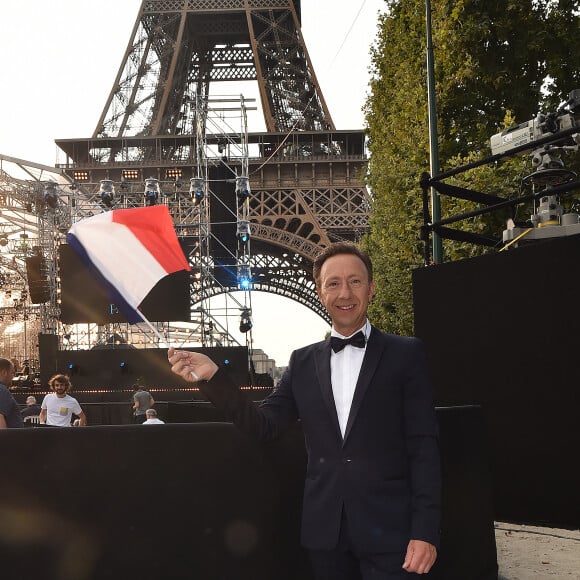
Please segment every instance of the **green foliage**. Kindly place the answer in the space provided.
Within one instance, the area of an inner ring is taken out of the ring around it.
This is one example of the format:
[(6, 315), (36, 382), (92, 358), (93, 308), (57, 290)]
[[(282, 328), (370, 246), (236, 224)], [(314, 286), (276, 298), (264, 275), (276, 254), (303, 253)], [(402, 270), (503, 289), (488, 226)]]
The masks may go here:
[[(439, 161), (442, 172), (489, 156), (489, 138), (509, 124), (530, 120), (539, 111), (554, 112), (572, 89), (580, 88), (580, 0), (431, 0), (436, 83)], [(425, 0), (386, 0), (387, 10), (380, 22), (379, 34), (372, 52), (371, 94), (366, 105), (370, 158), (368, 180), (373, 196), (371, 232), (364, 241), (373, 258), (378, 290), (369, 311), (373, 322), (384, 330), (404, 334), (413, 333), (413, 320), (411, 275), (413, 269), (424, 265), (424, 245), (420, 238), (420, 228), (423, 222), (420, 176), (429, 170), (429, 145), (426, 62)], [(528, 158), (521, 157), (479, 167), (458, 174), (446, 183), (507, 198), (520, 195), (521, 177), (531, 172)], [(464, 220), (449, 227), (500, 238), (507, 218), (527, 219), (531, 208), (519, 208), (517, 213), (507, 210)], [(444, 240), (445, 260), (468, 258), (494, 249)], [(441, 196), (442, 217), (459, 215), (478, 208), (473, 202)]]

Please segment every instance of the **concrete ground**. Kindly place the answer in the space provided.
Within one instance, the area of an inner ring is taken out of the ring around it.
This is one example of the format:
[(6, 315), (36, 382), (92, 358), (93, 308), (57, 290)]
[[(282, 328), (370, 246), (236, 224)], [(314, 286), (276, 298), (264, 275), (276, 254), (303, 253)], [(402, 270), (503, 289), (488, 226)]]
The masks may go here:
[(580, 580), (580, 530), (571, 530), (495, 522), (495, 530), (499, 569), (499, 580)]

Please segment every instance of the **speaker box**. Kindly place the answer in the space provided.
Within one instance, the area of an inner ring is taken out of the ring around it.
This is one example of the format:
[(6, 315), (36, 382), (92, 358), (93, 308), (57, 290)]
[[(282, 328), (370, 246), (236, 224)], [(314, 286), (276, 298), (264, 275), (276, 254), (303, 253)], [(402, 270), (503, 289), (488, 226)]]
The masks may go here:
[(36, 255), (25, 258), (29, 292), (31, 303), (36, 304), (46, 303), (50, 298), (50, 292), (48, 280), (46, 276), (46, 267), (44, 257)]

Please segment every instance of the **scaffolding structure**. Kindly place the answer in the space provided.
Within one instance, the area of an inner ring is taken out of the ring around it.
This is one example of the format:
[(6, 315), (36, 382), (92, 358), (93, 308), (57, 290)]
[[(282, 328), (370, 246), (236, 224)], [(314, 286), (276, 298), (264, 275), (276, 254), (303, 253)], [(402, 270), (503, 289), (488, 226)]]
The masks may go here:
[[(138, 348), (156, 347), (159, 341), (142, 325), (64, 325), (59, 317), (61, 293), (58, 251), (71, 224), (100, 212), (162, 203), (168, 207), (191, 267), (189, 320), (185, 322), (154, 322), (158, 331), (180, 346), (233, 346), (252, 343), (252, 291), (273, 293), (297, 302), (328, 322), (328, 314), (319, 302), (312, 276), (312, 263), (320, 249), (337, 240), (359, 240), (369, 230), (370, 196), (365, 184), (366, 138), (364, 130), (335, 130), (302, 35), (300, 0), (143, 0), (129, 42), (96, 128), (90, 138), (54, 140), (61, 151), (53, 176), (45, 172), (11, 186), (14, 197), (31, 200), (31, 215), (35, 221), (34, 243), (42, 257), (43, 274), (49, 282), (49, 299), (31, 307), (38, 311), (44, 333), (58, 336), (58, 349), (88, 349), (98, 345), (119, 346), (127, 342)], [(229, 88), (238, 81), (256, 84), (266, 132), (248, 133), (247, 112), (254, 109), (245, 97), (218, 97), (209, 90), (225, 80)], [(10, 245), (19, 234), (9, 231)]]

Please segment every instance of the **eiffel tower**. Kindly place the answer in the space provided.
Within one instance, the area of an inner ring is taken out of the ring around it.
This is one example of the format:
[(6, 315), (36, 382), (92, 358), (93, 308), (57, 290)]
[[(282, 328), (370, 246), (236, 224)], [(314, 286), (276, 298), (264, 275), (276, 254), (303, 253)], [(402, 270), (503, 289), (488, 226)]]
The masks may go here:
[[(335, 240), (357, 240), (368, 228), (370, 201), (363, 179), (366, 163), (364, 131), (336, 131), (318, 82), (301, 33), (300, 0), (144, 0), (115, 81), (92, 137), (85, 139), (60, 139), (55, 142), (66, 154), (66, 163), (61, 166), (71, 178), (70, 217), (71, 222), (110, 208), (114, 200), (102, 188), (116, 189), (114, 207), (134, 207), (148, 203), (142, 185), (148, 178), (155, 190), (150, 192), (169, 206), (179, 238), (185, 241), (194, 270), (192, 304), (241, 287), (233, 272), (241, 261), (251, 269), (251, 289), (278, 294), (299, 302), (327, 320), (327, 314), (320, 305), (310, 276), (315, 253)], [(246, 126), (238, 131), (227, 118), (232, 109), (245, 123), (252, 99), (217, 99), (212, 96), (216, 86), (235, 86), (250, 81), (257, 85), (266, 132), (248, 133)], [(240, 252), (239, 224), (247, 224), (251, 233), (251, 252)], [(247, 187), (247, 197), (241, 202), (237, 194)], [(200, 197), (195, 200), (195, 183)], [(187, 183), (192, 183), (188, 198)]]

